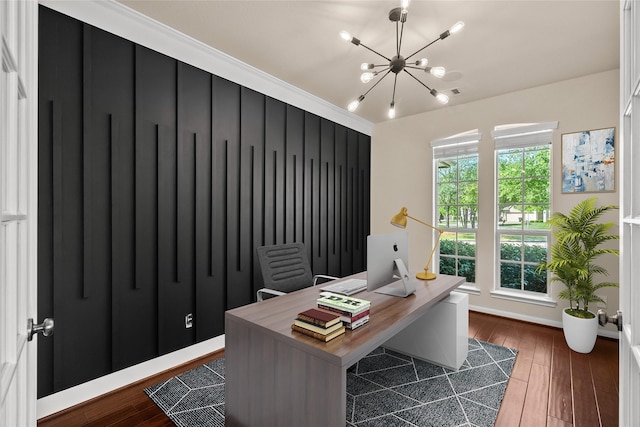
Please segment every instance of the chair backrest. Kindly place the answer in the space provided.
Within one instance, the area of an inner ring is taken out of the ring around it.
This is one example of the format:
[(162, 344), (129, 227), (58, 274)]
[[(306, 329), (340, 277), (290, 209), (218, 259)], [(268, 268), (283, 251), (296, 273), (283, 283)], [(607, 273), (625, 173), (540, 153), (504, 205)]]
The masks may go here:
[(258, 247), (256, 250), (262, 273), (265, 288), (272, 289), (287, 293), (313, 285), (313, 277), (305, 246), (303, 243), (289, 243), (283, 244)]

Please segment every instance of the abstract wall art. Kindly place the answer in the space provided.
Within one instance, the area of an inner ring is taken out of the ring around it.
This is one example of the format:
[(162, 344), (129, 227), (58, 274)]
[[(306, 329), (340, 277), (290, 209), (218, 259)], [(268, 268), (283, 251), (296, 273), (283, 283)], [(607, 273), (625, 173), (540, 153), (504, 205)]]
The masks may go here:
[(572, 133), (562, 134), (562, 193), (615, 192), (615, 128), (600, 129), (583, 131)]

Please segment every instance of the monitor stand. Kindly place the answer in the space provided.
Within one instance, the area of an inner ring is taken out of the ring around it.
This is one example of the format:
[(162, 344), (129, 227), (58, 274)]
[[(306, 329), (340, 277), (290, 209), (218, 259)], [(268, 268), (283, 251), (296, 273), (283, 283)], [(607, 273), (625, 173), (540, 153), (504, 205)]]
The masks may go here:
[[(400, 279), (396, 281), (375, 290), (374, 292), (394, 296), (403, 297), (407, 297), (415, 292), (415, 285), (402, 259), (399, 258), (394, 260), (395, 267), (394, 274), (396, 271)], [(398, 286), (399, 283), (403, 286)]]

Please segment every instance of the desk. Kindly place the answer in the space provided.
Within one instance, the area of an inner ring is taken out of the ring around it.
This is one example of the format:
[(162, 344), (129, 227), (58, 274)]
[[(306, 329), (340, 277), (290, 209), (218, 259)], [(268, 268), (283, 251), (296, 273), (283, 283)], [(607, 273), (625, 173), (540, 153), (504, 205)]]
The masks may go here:
[[(315, 307), (319, 289), (314, 287), (227, 311), (225, 315), (225, 405), (227, 426), (344, 426), (346, 418), (346, 369), (422, 316), (429, 308), (448, 296), (450, 292), (465, 281), (462, 277), (439, 275), (435, 280), (416, 283), (416, 292), (408, 297), (402, 298), (367, 292), (357, 293), (356, 297), (371, 301), (370, 320), (368, 324), (325, 343), (291, 330), (291, 325), (299, 312)], [(360, 273), (349, 277), (366, 278), (366, 273)]]

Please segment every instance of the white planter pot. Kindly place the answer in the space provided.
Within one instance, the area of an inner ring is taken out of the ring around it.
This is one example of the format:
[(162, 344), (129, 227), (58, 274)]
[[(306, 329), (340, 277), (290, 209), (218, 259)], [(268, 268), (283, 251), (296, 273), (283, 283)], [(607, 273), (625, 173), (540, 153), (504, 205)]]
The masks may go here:
[(576, 352), (585, 353), (591, 353), (596, 341), (598, 328), (598, 319), (596, 315), (591, 319), (583, 319), (572, 316), (566, 313), (567, 308), (565, 308), (562, 315), (564, 336), (569, 347)]

